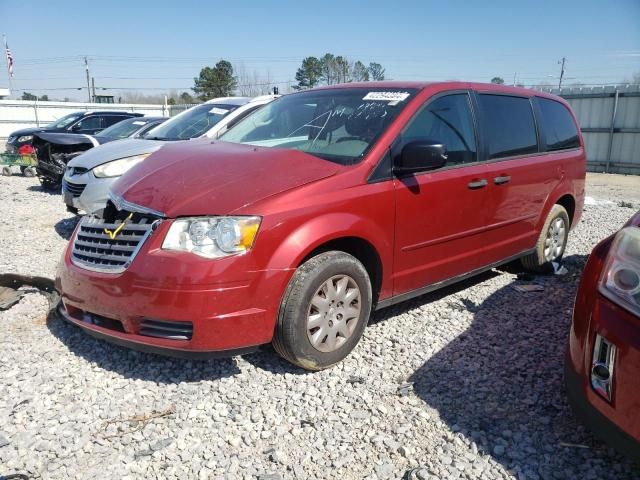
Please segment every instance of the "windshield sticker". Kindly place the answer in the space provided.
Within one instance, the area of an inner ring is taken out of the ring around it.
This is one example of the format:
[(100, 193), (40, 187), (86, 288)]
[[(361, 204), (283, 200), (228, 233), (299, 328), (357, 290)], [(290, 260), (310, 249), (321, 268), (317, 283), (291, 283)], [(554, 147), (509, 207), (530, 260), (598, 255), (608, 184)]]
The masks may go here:
[(384, 101), (389, 102), (390, 105), (394, 105), (407, 99), (411, 94), (407, 92), (384, 92), (380, 91), (378, 92), (370, 92), (366, 94), (363, 98), (363, 100), (378, 101)]
[(135, 121), (131, 123), (134, 125), (145, 125), (146, 122), (140, 121)]
[(215, 107), (213, 107), (209, 112), (216, 115), (224, 115), (228, 113), (228, 110), (226, 109)]

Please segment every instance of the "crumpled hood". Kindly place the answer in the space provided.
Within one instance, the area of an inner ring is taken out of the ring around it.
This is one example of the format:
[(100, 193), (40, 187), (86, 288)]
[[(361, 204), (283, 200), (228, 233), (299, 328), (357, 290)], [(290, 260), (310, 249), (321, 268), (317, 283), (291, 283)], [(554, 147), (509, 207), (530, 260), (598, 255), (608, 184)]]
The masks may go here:
[(91, 136), (83, 134), (65, 133), (49, 133), (45, 131), (34, 133), (34, 137), (37, 139), (43, 140), (48, 143), (58, 145), (72, 145), (89, 144), (93, 146), (94, 143)]
[(167, 144), (167, 142), (139, 139), (123, 139), (104, 144), (91, 149), (75, 158), (70, 161), (68, 165), (72, 167), (80, 167), (90, 169), (107, 162), (131, 156), (154, 152), (163, 146)]
[(193, 215), (225, 215), (273, 195), (335, 174), (341, 167), (336, 164), (299, 151), (228, 143), (204, 139), (168, 145), (131, 169), (110, 187), (112, 192), (130, 202), (162, 213), (171, 218)]

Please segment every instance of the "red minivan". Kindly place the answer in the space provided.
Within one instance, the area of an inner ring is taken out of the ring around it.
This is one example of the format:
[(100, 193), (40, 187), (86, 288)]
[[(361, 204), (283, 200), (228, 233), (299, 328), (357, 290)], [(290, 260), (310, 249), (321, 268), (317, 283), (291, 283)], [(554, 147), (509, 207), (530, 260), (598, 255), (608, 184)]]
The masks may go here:
[(309, 370), (323, 369), (345, 358), (359, 341), (371, 312), (519, 258), (527, 268), (537, 270), (562, 257), (570, 228), (578, 222), (583, 208), (585, 161), (583, 142), (572, 111), (562, 99), (545, 93), (496, 85), (465, 83), (364, 82), (314, 89), (284, 96), (244, 119), (217, 141), (204, 140), (168, 145), (128, 172), (112, 188), (111, 199), (102, 213), (80, 220), (58, 271), (57, 285), (62, 295), (61, 316), (96, 336), (137, 349), (175, 355), (207, 356), (242, 352), (270, 342), (284, 358)]
[(569, 399), (575, 411), (596, 434), (640, 463), (640, 213), (639, 211), (620, 231), (599, 243), (591, 253), (582, 276), (576, 299), (565, 366), (565, 380)]

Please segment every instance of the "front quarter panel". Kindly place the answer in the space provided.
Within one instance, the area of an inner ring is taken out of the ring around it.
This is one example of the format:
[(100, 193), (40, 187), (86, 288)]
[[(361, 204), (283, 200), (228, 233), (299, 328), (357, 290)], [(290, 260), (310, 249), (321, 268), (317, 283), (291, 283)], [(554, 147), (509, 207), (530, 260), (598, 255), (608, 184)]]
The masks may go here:
[[(389, 274), (391, 270), (394, 212), (391, 181), (341, 188), (344, 178), (338, 176), (284, 194), (262, 206), (255, 206), (242, 213), (255, 214), (261, 211), (264, 219), (255, 243), (254, 254), (258, 263), (268, 270), (295, 270), (310, 253), (328, 242), (348, 237), (353, 237), (367, 241), (376, 250), (382, 265), (382, 283), (380, 293), (381, 299), (391, 295), (392, 287)], [(335, 189), (325, 189), (328, 183), (334, 185)]]

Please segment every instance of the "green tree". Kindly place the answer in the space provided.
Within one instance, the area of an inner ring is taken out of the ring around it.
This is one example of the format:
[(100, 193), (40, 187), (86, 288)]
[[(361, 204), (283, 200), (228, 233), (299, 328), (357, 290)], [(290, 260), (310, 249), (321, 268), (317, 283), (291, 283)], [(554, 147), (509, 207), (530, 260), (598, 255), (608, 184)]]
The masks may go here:
[(218, 97), (230, 96), (233, 92), (237, 84), (234, 74), (232, 64), (225, 60), (220, 60), (213, 68), (205, 67), (200, 71), (199, 77), (194, 78), (194, 86), (193, 91), (197, 94), (199, 99), (203, 101)]
[(368, 70), (370, 77), (373, 81), (380, 81), (385, 79), (385, 70), (380, 63), (371, 62), (369, 65)]
[(357, 61), (353, 64), (351, 76), (353, 81), (360, 82), (365, 81), (369, 81), (369, 72), (366, 66), (360, 61)]
[(187, 92), (182, 92), (184, 93), (180, 94), (180, 101), (185, 104), (189, 104), (194, 103), (194, 100), (192, 96)]
[(322, 68), (322, 79), (326, 85), (331, 85), (337, 83), (336, 78), (336, 63), (334, 54), (327, 53), (321, 58)]
[(319, 83), (323, 74), (323, 64), (318, 58), (311, 56), (303, 59), (301, 67), (297, 71), (295, 77), (298, 82), (299, 83), (292, 88), (299, 90), (316, 87)]
[(334, 65), (335, 71), (336, 83), (345, 83), (351, 81), (351, 66), (348, 60), (344, 57), (340, 56), (336, 56)]
[(500, 85), (504, 84), (504, 79), (500, 77), (496, 76), (491, 79), (491, 83), (496, 84), (500, 84)]
[(38, 99), (38, 97), (37, 96), (25, 91), (26, 92), (23, 92), (21, 99), (23, 100), (34, 101)]

